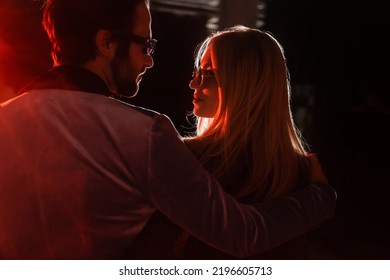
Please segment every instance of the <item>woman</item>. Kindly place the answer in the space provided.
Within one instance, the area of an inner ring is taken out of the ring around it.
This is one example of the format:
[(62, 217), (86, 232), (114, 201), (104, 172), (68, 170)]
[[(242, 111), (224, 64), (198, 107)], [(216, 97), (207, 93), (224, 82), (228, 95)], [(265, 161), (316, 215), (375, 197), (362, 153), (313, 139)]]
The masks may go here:
[[(199, 45), (196, 52), (193, 78), (189, 85), (194, 90), (193, 111), (197, 121), (197, 129), (195, 135), (183, 139), (189, 148), (205, 167), (210, 172), (220, 181), (225, 190), (244, 203), (264, 201), (280, 197), (298, 188), (308, 185), (310, 181), (310, 162), (301, 137), (293, 122), (289, 101), (290, 97), (289, 75), (282, 47), (270, 33), (242, 26), (235, 26), (225, 30), (212, 34)], [(147, 258), (162, 259), (166, 258), (203, 259), (224, 259), (233, 257), (207, 246), (183, 232), (178, 236), (173, 225), (167, 226), (167, 221), (157, 214), (146, 229), (143, 238), (137, 241), (133, 253), (139, 258)], [(296, 240), (288, 245), (272, 250), (261, 256), (254, 256), (254, 258), (304, 258), (304, 255), (295, 255)], [(164, 233), (165, 244), (153, 244), (150, 240), (156, 240)], [(300, 245), (299, 251), (304, 252)]]
[(194, 113), (197, 117), (197, 135), (184, 139), (188, 146), (199, 159), (222, 183), (231, 194), (244, 201), (256, 201), (274, 198), (290, 192), (292, 188), (308, 184), (310, 167), (302, 141), (293, 122), (289, 104), (290, 92), (289, 77), (282, 48), (272, 35), (266, 32), (241, 26), (236, 26), (210, 36), (198, 48), (195, 64), (194, 77), (189, 86), (194, 90)]

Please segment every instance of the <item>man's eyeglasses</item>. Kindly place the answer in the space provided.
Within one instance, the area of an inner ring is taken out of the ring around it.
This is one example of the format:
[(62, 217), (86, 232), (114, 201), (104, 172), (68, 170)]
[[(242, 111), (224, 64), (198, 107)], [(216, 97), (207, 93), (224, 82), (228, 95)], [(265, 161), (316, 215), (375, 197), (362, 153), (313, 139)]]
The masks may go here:
[(212, 70), (207, 70), (200, 68), (194, 68), (193, 71), (192, 75), (192, 79), (196, 86), (199, 87), (203, 84), (205, 78), (215, 77), (214, 71)]
[(158, 40), (150, 38), (145, 38), (137, 35), (131, 34), (127, 36), (130, 41), (142, 46), (143, 46), (143, 52), (148, 55), (152, 55), (154, 52), (156, 47), (157, 41)]

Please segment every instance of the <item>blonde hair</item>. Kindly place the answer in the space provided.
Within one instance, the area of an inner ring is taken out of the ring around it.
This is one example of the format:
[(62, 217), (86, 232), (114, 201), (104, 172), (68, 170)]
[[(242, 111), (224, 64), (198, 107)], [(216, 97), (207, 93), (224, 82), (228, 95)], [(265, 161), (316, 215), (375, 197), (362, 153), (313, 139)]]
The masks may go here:
[(241, 26), (235, 26), (211, 35), (198, 47), (195, 64), (199, 66), (202, 56), (208, 47), (211, 51), (212, 64), (218, 84), (219, 104), (216, 114), (213, 119), (198, 118), (196, 136), (184, 138), (186, 142), (206, 168), (222, 181), (227, 178), (232, 179), (232, 174), (239, 177), (229, 181), (234, 184), (228, 191), (238, 198), (253, 200), (271, 199), (282, 195), (290, 191), (297, 185), (306, 183), (308, 177), (309, 163), (305, 155), (304, 143), (293, 121), (290, 106), (290, 79), (282, 47), (270, 33)]

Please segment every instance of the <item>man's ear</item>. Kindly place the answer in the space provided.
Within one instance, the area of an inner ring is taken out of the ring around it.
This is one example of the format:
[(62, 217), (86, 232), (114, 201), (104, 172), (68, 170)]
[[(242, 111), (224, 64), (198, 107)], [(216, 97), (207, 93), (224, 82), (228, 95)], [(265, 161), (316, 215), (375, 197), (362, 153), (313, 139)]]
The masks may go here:
[(100, 55), (107, 58), (112, 58), (114, 57), (117, 44), (112, 39), (111, 34), (108, 30), (104, 29), (101, 29), (96, 33), (95, 38), (95, 43), (97, 51), (97, 55)]

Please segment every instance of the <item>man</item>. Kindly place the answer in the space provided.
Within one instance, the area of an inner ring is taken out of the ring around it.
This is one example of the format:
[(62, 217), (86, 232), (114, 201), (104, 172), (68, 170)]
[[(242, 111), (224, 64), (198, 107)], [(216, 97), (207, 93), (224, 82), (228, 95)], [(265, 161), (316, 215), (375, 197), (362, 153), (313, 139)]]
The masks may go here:
[(17, 97), (0, 105), (0, 243), (0, 257), (6, 259), (120, 259), (157, 209), (179, 226), (204, 242), (221, 250), (237, 256), (248, 256), (268, 249), (307, 231), (327, 218), (334, 211), (336, 196), (332, 188), (323, 184), (312, 185), (285, 198), (261, 205), (242, 205), (223, 192), (217, 181), (203, 169), (180, 140), (169, 119), (163, 115), (126, 104), (117, 99), (136, 94), (143, 74), (153, 65), (152, 53), (155, 43), (151, 37), (151, 19), (148, 2), (143, 0), (48, 0), (45, 5), (43, 22), (52, 43), (55, 67), (34, 81)]

